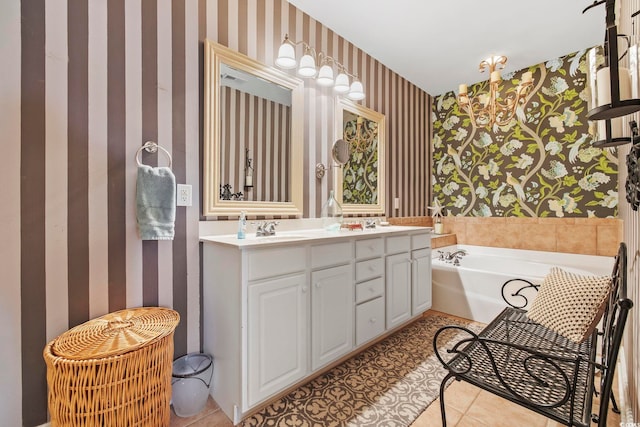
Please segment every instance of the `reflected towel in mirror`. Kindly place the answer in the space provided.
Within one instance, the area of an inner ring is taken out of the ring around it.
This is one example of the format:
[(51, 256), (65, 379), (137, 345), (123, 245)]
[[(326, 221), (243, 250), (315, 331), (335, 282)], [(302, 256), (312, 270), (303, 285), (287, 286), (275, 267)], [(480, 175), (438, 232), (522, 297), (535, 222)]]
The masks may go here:
[(137, 172), (136, 193), (136, 211), (139, 234), (142, 240), (173, 240), (174, 236), (175, 213), (176, 207), (176, 188), (175, 177), (170, 168), (166, 167), (153, 167), (145, 165), (140, 165)]

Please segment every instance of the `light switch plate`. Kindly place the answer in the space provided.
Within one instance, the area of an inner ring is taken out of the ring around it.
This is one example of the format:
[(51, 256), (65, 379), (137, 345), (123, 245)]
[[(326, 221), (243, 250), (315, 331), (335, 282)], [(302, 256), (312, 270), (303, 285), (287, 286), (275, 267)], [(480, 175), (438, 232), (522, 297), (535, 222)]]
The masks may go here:
[(176, 206), (192, 206), (192, 186), (185, 184), (177, 184), (177, 201)]

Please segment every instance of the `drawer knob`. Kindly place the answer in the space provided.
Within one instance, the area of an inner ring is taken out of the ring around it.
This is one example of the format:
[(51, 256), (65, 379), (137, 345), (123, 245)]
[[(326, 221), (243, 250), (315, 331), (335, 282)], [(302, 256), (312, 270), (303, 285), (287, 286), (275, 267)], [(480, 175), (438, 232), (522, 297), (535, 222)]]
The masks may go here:
[(308, 289), (306, 288), (308, 287), (304, 286), (302, 288), (302, 293), (306, 293)]
[(369, 287), (370, 292), (375, 292), (375, 288), (372, 286)]
[(314, 284), (316, 288), (320, 288), (320, 283), (317, 282)]
[(375, 272), (375, 267), (373, 265), (369, 265), (369, 270), (373, 272), (374, 270)]
[(371, 324), (376, 323), (377, 319), (376, 318), (372, 318), (369, 320)]

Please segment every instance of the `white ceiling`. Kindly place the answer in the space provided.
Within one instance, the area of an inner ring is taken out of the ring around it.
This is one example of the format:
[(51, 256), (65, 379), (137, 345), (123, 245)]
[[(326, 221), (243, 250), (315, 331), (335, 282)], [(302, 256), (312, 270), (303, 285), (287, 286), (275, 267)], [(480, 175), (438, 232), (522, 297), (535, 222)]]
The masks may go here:
[(471, 84), (488, 79), (487, 74), (478, 72), (479, 62), (493, 54), (508, 56), (505, 72), (518, 70), (602, 43), (605, 35), (604, 4), (582, 14), (582, 10), (591, 4), (593, 0), (539, 0), (533, 1), (511, 0), (442, 0), (438, 2), (431, 0), (287, 0), (292, 4), (384, 64), (389, 68), (432, 95), (438, 95), (458, 88), (459, 83)]

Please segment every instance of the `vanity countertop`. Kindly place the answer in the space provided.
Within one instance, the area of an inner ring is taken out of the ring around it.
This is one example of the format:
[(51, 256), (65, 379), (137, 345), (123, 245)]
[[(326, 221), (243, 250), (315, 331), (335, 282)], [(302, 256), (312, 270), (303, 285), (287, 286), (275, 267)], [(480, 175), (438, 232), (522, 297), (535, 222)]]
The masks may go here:
[(267, 245), (288, 244), (295, 242), (300, 242), (309, 243), (315, 241), (334, 239), (365, 238), (392, 233), (422, 231), (427, 232), (431, 232), (430, 227), (410, 226), (393, 226), (379, 226), (374, 229), (354, 230), (341, 230), (337, 232), (330, 232), (323, 229), (309, 229), (277, 232), (275, 236), (266, 236), (256, 237), (254, 233), (247, 233), (246, 239), (238, 239), (235, 234), (217, 235), (201, 236), (200, 241), (206, 243), (215, 243), (233, 246), (240, 248), (249, 248)]

